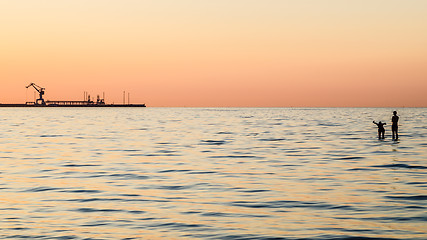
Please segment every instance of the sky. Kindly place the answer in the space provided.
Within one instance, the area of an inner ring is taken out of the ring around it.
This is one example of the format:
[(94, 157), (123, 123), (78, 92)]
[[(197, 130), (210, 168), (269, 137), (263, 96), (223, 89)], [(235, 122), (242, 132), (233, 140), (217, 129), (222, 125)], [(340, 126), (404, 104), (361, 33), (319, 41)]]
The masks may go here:
[(21, 103), (34, 100), (34, 90), (25, 88), (31, 81), (46, 88), (45, 100), (83, 100), (85, 90), (93, 96), (105, 94), (107, 103), (122, 103), (124, 90), (132, 103), (144, 103), (153, 107), (427, 107), (427, 1), (423, 0), (181, 0), (22, 0), (14, 1), (0, 0), (0, 103)]

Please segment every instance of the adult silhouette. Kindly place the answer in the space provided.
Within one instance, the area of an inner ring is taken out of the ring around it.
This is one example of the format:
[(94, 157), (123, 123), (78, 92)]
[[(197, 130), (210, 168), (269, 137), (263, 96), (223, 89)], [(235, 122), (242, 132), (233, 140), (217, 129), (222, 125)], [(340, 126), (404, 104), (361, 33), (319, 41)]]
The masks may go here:
[(397, 115), (397, 111), (393, 111), (392, 122), (392, 139), (397, 140), (398, 138), (398, 123), (399, 117)]

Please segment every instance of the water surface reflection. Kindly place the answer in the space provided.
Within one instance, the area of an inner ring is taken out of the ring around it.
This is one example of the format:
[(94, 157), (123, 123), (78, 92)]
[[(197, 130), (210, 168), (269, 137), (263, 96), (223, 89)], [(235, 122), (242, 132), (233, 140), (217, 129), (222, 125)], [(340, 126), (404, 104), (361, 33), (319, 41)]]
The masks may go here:
[[(348, 239), (353, 237), (399, 239), (425, 239), (427, 188), (426, 180), (427, 134), (425, 109), (400, 109), (401, 119), (400, 142), (392, 141), (388, 128), (385, 140), (378, 141), (372, 119), (383, 117), (386, 122), (392, 109), (285, 109), (237, 109), (168, 108), (124, 109), (65, 109), (2, 109), (0, 147), (0, 202), (1, 228), (0, 237), (4, 239), (219, 239)], [(364, 115), (366, 121), (352, 117)]]

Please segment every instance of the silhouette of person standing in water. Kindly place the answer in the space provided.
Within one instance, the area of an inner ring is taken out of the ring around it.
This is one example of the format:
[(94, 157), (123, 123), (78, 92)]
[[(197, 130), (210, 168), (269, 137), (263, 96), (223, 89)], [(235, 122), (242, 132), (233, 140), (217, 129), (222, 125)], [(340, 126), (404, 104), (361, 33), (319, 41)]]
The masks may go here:
[(393, 111), (392, 122), (392, 138), (393, 140), (397, 140), (398, 138), (398, 123), (399, 117), (397, 115), (397, 111)]
[(379, 123), (377, 123), (374, 121), (372, 122), (378, 126), (378, 138), (380, 139), (384, 139), (385, 129), (384, 130), (384, 125), (386, 125), (386, 123), (382, 123), (380, 120)]

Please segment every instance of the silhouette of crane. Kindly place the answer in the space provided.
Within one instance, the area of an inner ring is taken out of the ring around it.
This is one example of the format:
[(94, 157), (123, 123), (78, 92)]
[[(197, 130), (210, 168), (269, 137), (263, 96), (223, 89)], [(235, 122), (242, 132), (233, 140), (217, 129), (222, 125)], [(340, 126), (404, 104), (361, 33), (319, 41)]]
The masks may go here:
[(33, 87), (39, 94), (39, 99), (36, 100), (35, 104), (38, 105), (46, 105), (45, 100), (44, 101), (43, 96), (45, 92), (45, 88), (43, 88), (39, 86), (34, 83), (30, 83), (27, 87), (26, 85), (27, 90), (29, 87)]

